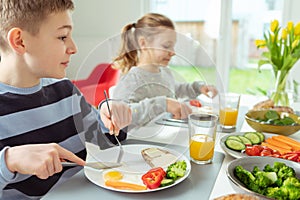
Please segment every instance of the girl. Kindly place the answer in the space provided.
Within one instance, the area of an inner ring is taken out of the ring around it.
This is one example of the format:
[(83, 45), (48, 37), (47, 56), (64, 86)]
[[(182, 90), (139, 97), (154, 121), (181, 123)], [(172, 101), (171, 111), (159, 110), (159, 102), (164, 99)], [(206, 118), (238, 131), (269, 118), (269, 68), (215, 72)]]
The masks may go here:
[(172, 21), (164, 15), (154, 13), (150, 13), (145, 15), (136, 22), (125, 26), (122, 31), (122, 43), (119, 55), (114, 59), (114, 68), (120, 69), (123, 75), (114, 90), (112, 97), (128, 101), (132, 107), (133, 113), (133, 124), (142, 125), (148, 122), (158, 115), (164, 112), (168, 112), (172, 114), (174, 119), (182, 119), (187, 118), (187, 115), (191, 113), (191, 109), (184, 103), (179, 102), (177, 98), (189, 97), (190, 98), (195, 98), (202, 93), (206, 95), (210, 92), (213, 98), (217, 93), (216, 87), (204, 85), (204, 82), (197, 81), (192, 83), (182, 83), (176, 81), (171, 71), (167, 66), (171, 58), (175, 55), (174, 48), (176, 41), (176, 34), (174, 25)]

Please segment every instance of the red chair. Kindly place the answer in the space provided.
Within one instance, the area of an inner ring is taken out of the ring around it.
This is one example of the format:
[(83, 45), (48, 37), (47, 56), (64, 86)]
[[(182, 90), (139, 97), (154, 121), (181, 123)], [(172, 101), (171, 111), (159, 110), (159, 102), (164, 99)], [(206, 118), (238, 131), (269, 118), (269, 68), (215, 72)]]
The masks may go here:
[(111, 64), (107, 63), (101, 63), (95, 67), (87, 79), (79, 80), (74, 80), (72, 81), (78, 88), (89, 103), (97, 107), (100, 102), (104, 99), (105, 99), (103, 91), (106, 90), (108, 94), (108, 92), (110, 87), (116, 84), (119, 79), (119, 70), (116, 70), (111, 67)]

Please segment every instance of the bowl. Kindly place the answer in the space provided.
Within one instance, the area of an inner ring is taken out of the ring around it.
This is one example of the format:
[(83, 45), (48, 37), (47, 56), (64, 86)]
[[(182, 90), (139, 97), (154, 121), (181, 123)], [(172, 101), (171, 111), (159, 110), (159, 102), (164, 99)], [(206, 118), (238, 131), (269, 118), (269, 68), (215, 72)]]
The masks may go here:
[(245, 116), (245, 118), (248, 124), (255, 130), (259, 132), (275, 133), (278, 134), (287, 136), (295, 133), (300, 130), (300, 118), (298, 115), (285, 112), (277, 112), (281, 115), (287, 116), (293, 119), (297, 124), (295, 125), (279, 125), (267, 124), (263, 122), (261, 122), (257, 120), (258, 118), (263, 119), (265, 115), (265, 113), (269, 110), (261, 110), (259, 111), (249, 111)]
[(254, 167), (255, 166), (259, 167), (262, 170), (265, 166), (265, 165), (269, 164), (273, 167), (274, 162), (280, 162), (284, 163), (288, 166), (293, 168), (295, 171), (298, 178), (300, 177), (300, 167), (299, 163), (292, 161), (279, 158), (270, 157), (252, 156), (250, 157), (245, 157), (236, 159), (230, 162), (227, 166), (226, 173), (234, 190), (239, 193), (246, 193), (260, 197), (260, 199), (265, 199), (269, 200), (270, 198), (267, 197), (252, 191), (246, 188), (246, 187), (234, 174), (234, 170), (236, 166), (240, 165), (247, 170), (252, 171)]

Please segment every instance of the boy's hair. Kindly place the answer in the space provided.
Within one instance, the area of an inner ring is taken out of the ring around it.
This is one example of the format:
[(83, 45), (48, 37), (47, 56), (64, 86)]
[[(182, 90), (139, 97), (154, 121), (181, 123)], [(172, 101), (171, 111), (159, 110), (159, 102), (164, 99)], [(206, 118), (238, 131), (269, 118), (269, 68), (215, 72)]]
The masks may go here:
[(125, 26), (122, 31), (121, 38), (122, 42), (120, 51), (118, 56), (114, 59), (113, 66), (116, 69), (121, 69), (122, 73), (124, 74), (128, 72), (132, 66), (137, 66), (139, 45), (138, 46), (137, 39), (141, 36), (151, 40), (158, 34), (163, 30), (160, 28), (166, 28), (170, 29), (175, 30), (175, 27), (172, 21), (167, 17), (163, 15), (156, 13), (149, 13), (140, 18), (136, 23), (132, 23)]
[(61, 12), (67, 10), (74, 10), (74, 4), (72, 0), (0, 0), (0, 49), (3, 51), (7, 51), (9, 48), (6, 37), (8, 33), (11, 28), (18, 27), (22, 29), (27, 31), (33, 35), (36, 35), (39, 31), (39, 29), (43, 21), (47, 18), (49, 14)]

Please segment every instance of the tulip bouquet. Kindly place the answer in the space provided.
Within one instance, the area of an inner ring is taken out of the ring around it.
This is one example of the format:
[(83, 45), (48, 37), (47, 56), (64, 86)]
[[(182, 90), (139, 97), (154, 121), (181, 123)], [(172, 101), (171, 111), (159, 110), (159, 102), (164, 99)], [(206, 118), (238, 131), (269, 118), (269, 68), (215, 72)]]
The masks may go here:
[(285, 90), (286, 86), (286, 81), (290, 70), (299, 59), (300, 57), (300, 22), (294, 26), (293, 22), (288, 22), (286, 27), (280, 28), (278, 20), (273, 20), (270, 25), (270, 29), (264, 35), (264, 40), (256, 40), (255, 43), (258, 48), (267, 48), (267, 50), (262, 53), (262, 59), (258, 63), (259, 70), (263, 64), (271, 64), (273, 69), (274, 74), (276, 79), (275, 87), (275, 91), (272, 93), (271, 98), (274, 101), (275, 105), (280, 105), (289, 106), (289, 101)]

